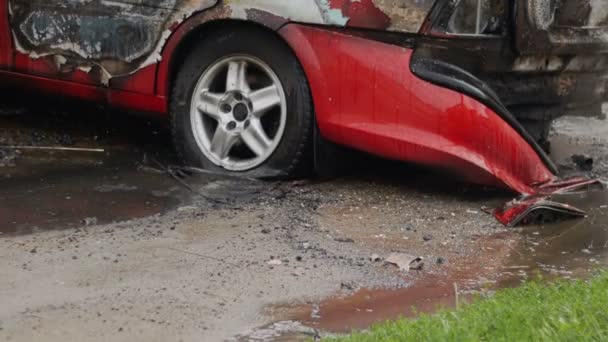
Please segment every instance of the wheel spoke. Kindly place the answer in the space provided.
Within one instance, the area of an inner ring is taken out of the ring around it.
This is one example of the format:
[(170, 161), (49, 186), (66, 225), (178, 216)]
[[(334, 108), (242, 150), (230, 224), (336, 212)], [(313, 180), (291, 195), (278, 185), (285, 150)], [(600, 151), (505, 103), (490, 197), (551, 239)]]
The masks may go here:
[(226, 131), (225, 128), (218, 125), (210, 144), (210, 151), (215, 154), (221, 160), (225, 159), (234, 145), (237, 140), (237, 136)]
[(281, 104), (281, 99), (277, 85), (272, 85), (252, 92), (249, 97), (252, 102), (253, 108), (253, 115), (259, 118), (263, 116), (268, 110), (276, 106)]
[(264, 130), (261, 123), (258, 119), (252, 119), (248, 128), (241, 133), (241, 138), (246, 145), (258, 156), (262, 156), (269, 149), (272, 142)]
[(205, 90), (201, 93), (198, 108), (199, 111), (219, 121), (220, 113), (220, 102), (222, 98), (223, 94), (212, 93), (207, 90)]
[(226, 84), (226, 91), (232, 91), (236, 90), (245, 93), (249, 93), (250, 89), (246, 79), (247, 67), (247, 62), (243, 61), (233, 61), (229, 63)]

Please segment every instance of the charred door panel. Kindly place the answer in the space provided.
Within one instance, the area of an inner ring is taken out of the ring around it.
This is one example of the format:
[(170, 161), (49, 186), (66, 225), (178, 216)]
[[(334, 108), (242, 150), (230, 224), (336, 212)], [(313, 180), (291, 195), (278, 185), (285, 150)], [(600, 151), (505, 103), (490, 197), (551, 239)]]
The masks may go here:
[(88, 83), (109, 85), (112, 78), (129, 75), (159, 61), (167, 39), (175, 28), (194, 14), (213, 8), (204, 20), (233, 19), (254, 21), (276, 29), (272, 22), (298, 22), (312, 24), (352, 27), (413, 33), (419, 32), (436, 0), (200, 0), (10, 0), (10, 22), (19, 55), (16, 63), (19, 71)]
[[(18, 67), (21, 71), (59, 78), (76, 79), (81, 82), (107, 85), (111, 78), (130, 74), (148, 65), (157, 62), (155, 58), (164, 41), (163, 35), (176, 20), (176, 14), (188, 0), (10, 0), (11, 18), (11, 27), (17, 42), (17, 50), (29, 58), (21, 58)], [(196, 3), (203, 9), (214, 4), (216, 0), (201, 0)], [(39, 59), (45, 60), (48, 68), (32, 67), (41, 63)], [(75, 73), (86, 73), (90, 77), (74, 77)]]
[(516, 17), (517, 21), (517, 47), (521, 53), (541, 53), (545, 52), (558, 53), (593, 53), (608, 52), (608, 5), (605, 0), (518, 0)]
[(8, 21), (8, 5), (7, 0), (0, 0), (0, 69), (9, 69), (12, 65), (12, 59), (13, 55), (12, 42)]

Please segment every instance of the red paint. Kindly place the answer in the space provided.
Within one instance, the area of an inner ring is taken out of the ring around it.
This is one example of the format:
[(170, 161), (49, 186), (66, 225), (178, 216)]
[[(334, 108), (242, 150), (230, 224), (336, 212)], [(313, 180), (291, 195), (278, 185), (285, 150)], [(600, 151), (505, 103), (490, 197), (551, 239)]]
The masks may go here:
[(96, 102), (102, 104), (107, 104), (131, 110), (155, 113), (159, 114), (166, 115), (166, 98), (161, 96), (141, 94), (122, 90), (117, 90), (76, 83), (69, 81), (48, 78), (44, 77), (5, 71), (0, 71), (0, 83), (25, 89), (39, 91), (44, 93)]
[(308, 77), (314, 101), (318, 124), (323, 136), (337, 143), (389, 158), (420, 163), (456, 171), (472, 182), (503, 186), (523, 194), (535, 193), (535, 186), (557, 178), (546, 167), (531, 146), (512, 128), (492, 110), (470, 97), (419, 79), (411, 72), (409, 67), (412, 50), (322, 29), (290, 24), (279, 31), (298, 56)]
[(22, 73), (37, 76), (47, 77), (76, 83), (92, 85), (101, 85), (101, 81), (99, 73), (90, 72), (86, 72), (79, 69), (72, 70), (68, 72), (63, 72), (59, 71), (55, 62), (53, 56), (46, 56), (38, 58), (33, 58), (26, 54), (16, 52), (14, 62), (14, 71)]
[(109, 83), (110, 88), (124, 90), (144, 94), (154, 94), (155, 90), (157, 64), (154, 64), (139, 70), (132, 74), (118, 77), (112, 78)]
[(329, 0), (330, 8), (341, 10), (341, 12), (344, 17), (349, 18), (347, 22), (347, 26), (363, 28), (378, 29), (385, 29), (389, 27), (391, 23), (391, 19), (386, 14), (376, 7), (372, 0), (359, 0), (355, 1), (351, 0)]
[(587, 188), (596, 187), (603, 188), (603, 184), (599, 180), (580, 177), (576, 177), (568, 179), (552, 181), (538, 186), (535, 193), (512, 201), (500, 208), (495, 209), (492, 213), (498, 221), (507, 226), (514, 226), (523, 223), (527, 223), (535, 212), (539, 211), (546, 210), (559, 214), (563, 217), (581, 217), (585, 216), (585, 212), (567, 204), (555, 202), (550, 200), (552, 195), (567, 193)]
[(12, 37), (10, 31), (8, 12), (8, 0), (0, 0), (0, 69), (10, 69), (13, 64), (13, 48)]

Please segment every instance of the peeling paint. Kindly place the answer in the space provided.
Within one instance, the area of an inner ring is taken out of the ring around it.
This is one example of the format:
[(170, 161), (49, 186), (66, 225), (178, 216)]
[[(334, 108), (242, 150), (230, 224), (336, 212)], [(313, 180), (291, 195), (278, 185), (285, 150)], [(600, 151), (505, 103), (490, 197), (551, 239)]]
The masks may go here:
[(124, 0), (118, 1), (96, 0), (11, 0), (9, 6), (11, 15), (10, 19), (17, 50), (35, 59), (45, 57), (61, 56), (63, 63), (55, 63), (59, 74), (83, 69), (98, 73), (102, 83), (107, 85), (110, 78), (130, 74), (159, 60), (163, 45), (170, 34), (170, 25), (197, 11), (207, 9), (215, 4), (216, 0)]
[(325, 22), (329, 23), (333, 23), (337, 25), (342, 26), (346, 25), (349, 19), (343, 15), (341, 10), (336, 8), (332, 8), (328, 0), (315, 0), (323, 16)]
[(160, 61), (163, 48), (175, 27), (196, 13), (211, 9), (219, 15), (211, 19), (238, 19), (259, 22), (296, 22), (323, 25), (356, 27), (417, 33), (436, 0), (223, 0), (9, 0), (10, 21), (18, 51), (28, 55), (33, 59), (61, 56), (61, 63), (55, 63), (58, 72), (63, 73), (84, 69), (91, 73), (97, 73), (106, 85), (110, 78), (127, 75)]

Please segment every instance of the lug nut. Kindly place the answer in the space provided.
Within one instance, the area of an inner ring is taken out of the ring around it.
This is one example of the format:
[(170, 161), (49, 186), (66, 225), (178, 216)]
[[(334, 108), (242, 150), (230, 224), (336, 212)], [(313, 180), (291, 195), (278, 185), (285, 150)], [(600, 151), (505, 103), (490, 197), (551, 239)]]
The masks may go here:
[(235, 121), (230, 121), (227, 125), (227, 127), (226, 125), (227, 130), (231, 130), (235, 129), (237, 125)]
[(221, 105), (221, 111), (225, 113), (228, 113), (232, 111), (232, 107), (228, 104), (225, 104)]

